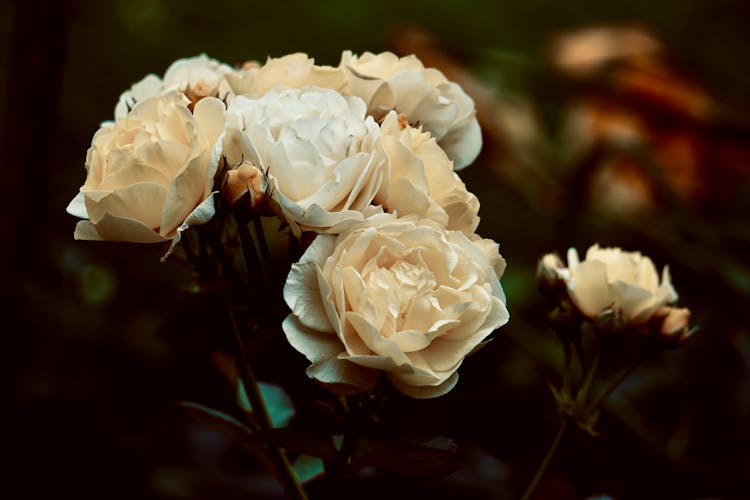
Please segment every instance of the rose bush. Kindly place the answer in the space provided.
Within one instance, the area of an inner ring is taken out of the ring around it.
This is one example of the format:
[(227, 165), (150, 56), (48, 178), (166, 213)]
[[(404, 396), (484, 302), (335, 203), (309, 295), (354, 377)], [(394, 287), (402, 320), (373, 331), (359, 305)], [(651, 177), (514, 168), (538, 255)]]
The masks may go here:
[(659, 313), (661, 308), (677, 300), (677, 294), (671, 283), (668, 267), (663, 268), (661, 280), (651, 259), (638, 252), (625, 252), (618, 248), (601, 248), (597, 245), (593, 245), (587, 251), (585, 260), (581, 262), (576, 249), (572, 248), (568, 250), (568, 267), (565, 267), (553, 257), (545, 256), (541, 263), (550, 263), (548, 271), (555, 274), (566, 284), (568, 293), (572, 301), (581, 312), (591, 320), (595, 320), (603, 313), (612, 313), (632, 325), (643, 325)]
[(171, 64), (165, 73), (163, 79), (153, 74), (148, 75), (129, 89), (121, 94), (115, 109), (115, 120), (124, 117), (137, 103), (149, 98), (156, 97), (175, 90), (184, 93), (189, 100), (191, 110), (197, 101), (205, 97), (217, 97), (223, 100), (234, 95), (225, 77), (234, 71), (232, 67), (210, 58), (203, 54), (195, 57), (180, 59)]
[(296, 236), (305, 230), (320, 232), (338, 233), (354, 222), (362, 220), (376, 194), (382, 191), (388, 176), (388, 164), (379, 142), (380, 129), (373, 119), (365, 116), (365, 107), (361, 99), (351, 96), (345, 97), (332, 90), (315, 87), (297, 89), (278, 87), (256, 99), (239, 96), (232, 101), (227, 112), (227, 131), (224, 142), (224, 151), (228, 165), (233, 166), (249, 162), (267, 174), (270, 194), (280, 214), (289, 224)]
[(473, 240), (460, 231), (449, 231), (433, 221), (412, 216), (397, 218), (393, 214), (381, 213), (370, 217), (355, 227), (339, 235), (318, 235), (299, 262), (292, 266), (284, 288), (284, 297), (292, 312), (282, 324), (289, 343), (312, 362), (306, 373), (333, 391), (344, 394), (370, 390), (384, 373), (396, 389), (409, 396), (417, 398), (437, 397), (451, 390), (458, 380), (457, 370), (464, 358), (481, 344), (494, 330), (507, 322), (509, 316), (499, 279), (505, 267), (496, 243), (489, 240)]
[(395, 211), (400, 215), (414, 214), (434, 220), (450, 230), (460, 230), (467, 234), (473, 234), (479, 223), (479, 202), (475, 195), (469, 192), (459, 177), (453, 170), (451, 161), (429, 133), (410, 126), (403, 121), (403, 115), (397, 116), (395, 112), (390, 112), (385, 118), (381, 126), (382, 143), (390, 164), (390, 174), (387, 191), (374, 199), (389, 211)]
[(188, 109), (189, 100), (179, 92), (172, 93), (140, 102), (124, 117), (99, 129), (94, 136), (86, 158), (87, 178), (78, 195), (68, 207), (69, 213), (88, 220), (79, 221), (74, 233), (75, 239), (121, 241), (148, 243), (172, 241), (172, 246), (179, 241), (180, 232), (191, 225), (204, 223), (213, 216), (214, 210), (211, 191), (220, 153), (220, 136), (223, 130), (225, 107), (217, 98), (206, 98), (197, 103), (192, 114)]
[(474, 102), (459, 85), (449, 81), (441, 72), (433, 68), (426, 68), (416, 56), (412, 55), (400, 58), (391, 52), (376, 54), (368, 52), (358, 56), (349, 51), (343, 51), (339, 67), (345, 70), (347, 81), (344, 93), (358, 96), (364, 100), (370, 114), (379, 120), (392, 110), (405, 114), (410, 124), (414, 126), (418, 124), (431, 133), (453, 161), (456, 171), (468, 165), (479, 155), (482, 144), (481, 131), (477, 120)]

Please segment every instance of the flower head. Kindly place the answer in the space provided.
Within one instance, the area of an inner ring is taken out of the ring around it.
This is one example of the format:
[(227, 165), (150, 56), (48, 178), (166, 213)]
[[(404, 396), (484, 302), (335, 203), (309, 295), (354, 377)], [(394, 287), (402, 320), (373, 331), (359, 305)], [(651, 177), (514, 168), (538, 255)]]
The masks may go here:
[(401, 215), (414, 214), (434, 220), (450, 230), (460, 230), (467, 234), (473, 234), (479, 223), (479, 202), (475, 195), (469, 192), (459, 177), (453, 170), (453, 164), (446, 154), (429, 133), (410, 126), (394, 112), (390, 112), (385, 118), (381, 126), (381, 140), (390, 165), (390, 174), (386, 190), (374, 200), (389, 211), (394, 211)]
[(364, 103), (357, 97), (345, 97), (334, 91), (317, 87), (305, 87), (301, 89), (278, 87), (258, 98), (239, 96), (230, 104), (227, 114), (227, 131), (224, 142), (224, 152), (229, 164), (240, 164), (247, 161), (267, 173), (271, 195), (281, 215), (297, 235), (302, 231), (337, 233), (358, 220), (362, 220), (372, 201), (388, 177), (386, 159), (379, 144), (379, 127), (371, 117), (366, 117)]
[(189, 101), (182, 93), (173, 92), (163, 96), (147, 99), (139, 103), (125, 116), (103, 127), (95, 134), (86, 159), (87, 178), (78, 195), (67, 208), (70, 213), (85, 219), (76, 225), (75, 239), (121, 241), (149, 243), (171, 241), (173, 246), (179, 241), (180, 233), (190, 225), (205, 223), (214, 213), (211, 190), (220, 152), (220, 136), (223, 130), (225, 107), (217, 98), (207, 98), (199, 101), (192, 114), (187, 108)]
[(460, 231), (449, 231), (433, 221), (412, 216), (398, 218), (391, 214), (381, 213), (370, 217), (360, 224), (337, 236), (318, 235), (299, 262), (293, 265), (284, 288), (284, 298), (292, 311), (282, 326), (289, 342), (312, 362), (307, 374), (337, 393), (349, 393), (370, 390), (384, 373), (393, 386), (404, 394), (418, 398), (437, 397), (451, 390), (458, 379), (457, 370), (464, 358), (481, 344), (494, 330), (507, 322), (509, 316), (499, 278), (505, 268), (496, 243), (486, 240), (473, 240)]
[(115, 120), (124, 117), (139, 102), (153, 97), (157, 97), (176, 90), (183, 93), (188, 99), (190, 103), (189, 107), (191, 111), (197, 101), (205, 97), (217, 97), (223, 100), (232, 92), (224, 76), (235, 70), (229, 66), (202, 54), (195, 57), (180, 59), (171, 64), (165, 73), (163, 79), (153, 74), (148, 75), (121, 94), (115, 109)]
[(601, 248), (597, 245), (592, 245), (587, 251), (585, 260), (581, 261), (576, 250), (572, 247), (568, 252), (568, 267), (550, 266), (549, 270), (556, 273), (566, 284), (568, 293), (572, 301), (583, 315), (594, 321), (604, 314), (615, 315), (616, 319), (635, 326), (646, 324), (663, 306), (677, 301), (677, 295), (671, 283), (668, 267), (663, 270), (661, 280), (651, 259), (638, 252), (627, 252), (617, 248)]
[(457, 84), (448, 80), (439, 70), (425, 67), (417, 57), (413, 55), (400, 58), (391, 52), (376, 54), (366, 52), (358, 57), (349, 51), (343, 51), (339, 66), (346, 71), (347, 85), (343, 92), (360, 97), (365, 101), (369, 114), (380, 120), (391, 110), (404, 114), (412, 126), (420, 125), (435, 138), (454, 163), (454, 168), (458, 170), (470, 164), (479, 154), (482, 144), (481, 131), (477, 120), (474, 102)]

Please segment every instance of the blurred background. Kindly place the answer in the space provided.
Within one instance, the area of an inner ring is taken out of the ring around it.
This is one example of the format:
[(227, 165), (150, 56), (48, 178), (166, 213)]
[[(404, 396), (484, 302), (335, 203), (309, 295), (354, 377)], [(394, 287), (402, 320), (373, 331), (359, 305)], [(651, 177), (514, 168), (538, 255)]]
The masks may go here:
[[(610, 399), (596, 439), (577, 431), (568, 435), (538, 491), (538, 498), (749, 498), (750, 490), (750, 202), (750, 73), (745, 66), (750, 47), (750, 4), (741, 0), (595, 2), (465, 0), (461, 2), (394, 1), (260, 2), (12, 0), (0, 4), (0, 126), (5, 232), (0, 261), (9, 392), (6, 399), (8, 479), (1, 487), (6, 498), (41, 498), (53, 493), (85, 498), (272, 498), (281, 492), (264, 462), (220, 431), (190, 419), (173, 401), (187, 400), (231, 411), (233, 394), (217, 365), (217, 353), (230, 350), (230, 340), (216, 319), (222, 312), (220, 301), (188, 292), (189, 273), (175, 261), (159, 264), (159, 247), (72, 241), (75, 220), (64, 209), (83, 181), (85, 153), (100, 122), (111, 118), (119, 94), (148, 73), (162, 74), (173, 60), (202, 53), (231, 64), (303, 50), (322, 64), (338, 64), (341, 50), (413, 53), (463, 86), (475, 100), (484, 135), (484, 152), (461, 176), (482, 202), (480, 234), (498, 241), (509, 266), (503, 279), (512, 318), (488, 346), (464, 363), (458, 388), (439, 400), (417, 401), (394, 397), (383, 412), (383, 424), (395, 434), (451, 437), (458, 446), (460, 469), (444, 478), (404, 478), (395, 473), (359, 477), (340, 483), (315, 480), (307, 486), (312, 498), (407, 496), (442, 498), (518, 498), (552, 439), (558, 417), (545, 380), (556, 380), (561, 353), (541, 314), (545, 308), (533, 282), (536, 262), (543, 253), (597, 243), (645, 252), (660, 268), (668, 263), (682, 305), (691, 308), (698, 331), (684, 347), (647, 360)], [(258, 355), (258, 377), (287, 387), (302, 419), (307, 402), (324, 396), (303, 374), (306, 362), (278, 338), (268, 343)]]

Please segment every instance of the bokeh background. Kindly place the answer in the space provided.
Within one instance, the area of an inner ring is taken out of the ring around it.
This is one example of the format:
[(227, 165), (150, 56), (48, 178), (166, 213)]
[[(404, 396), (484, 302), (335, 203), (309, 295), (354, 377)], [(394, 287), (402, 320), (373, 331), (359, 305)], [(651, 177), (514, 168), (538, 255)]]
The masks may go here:
[[(84, 156), (99, 122), (111, 118), (119, 93), (148, 73), (162, 74), (174, 59), (203, 53), (231, 64), (304, 50), (322, 64), (337, 64), (342, 50), (413, 52), (463, 86), (475, 99), (486, 142), (481, 157), (460, 175), (482, 203), (480, 233), (499, 242), (509, 265), (503, 280), (512, 318), (487, 347), (465, 362), (457, 389), (439, 400), (417, 402), (395, 396), (384, 411), (383, 422), (392, 432), (425, 437), (448, 436), (458, 444), (461, 468), (445, 478), (405, 478), (395, 474), (359, 477), (338, 484), (315, 480), (307, 486), (312, 498), (421, 496), (437, 498), (517, 498), (554, 435), (557, 416), (545, 380), (555, 380), (561, 354), (543, 319), (543, 303), (533, 284), (536, 261), (543, 253), (598, 243), (643, 251), (660, 267), (669, 263), (675, 285), (700, 331), (682, 348), (647, 360), (610, 399), (596, 439), (579, 432), (569, 434), (538, 492), (538, 498), (749, 498), (750, 482), (750, 138), (749, 4), (741, 0), (595, 2), (532, 0), (262, 2), (15, 0), (0, 2), (0, 124), (4, 227), (0, 266), (4, 312), (4, 353), (9, 392), (2, 405), (9, 422), (4, 449), (8, 479), (0, 485), (4, 498), (43, 498), (51, 494), (89, 498), (263, 498), (281, 492), (264, 465), (222, 433), (190, 418), (173, 401), (189, 400), (231, 411), (232, 393), (216, 364), (216, 353), (230, 349), (218, 301), (189, 292), (190, 274), (175, 261), (160, 264), (158, 247), (72, 241), (75, 220), (63, 210), (84, 179)], [(279, 338), (268, 343), (258, 355), (258, 377), (287, 387), (303, 417), (305, 403), (322, 395), (302, 373), (306, 363)]]

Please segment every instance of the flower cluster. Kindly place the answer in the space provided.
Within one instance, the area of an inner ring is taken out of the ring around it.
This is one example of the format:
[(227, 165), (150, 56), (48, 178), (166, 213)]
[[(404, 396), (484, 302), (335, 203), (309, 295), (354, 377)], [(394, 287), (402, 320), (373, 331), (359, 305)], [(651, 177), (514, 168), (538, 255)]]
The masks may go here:
[(368, 391), (384, 376), (402, 393), (419, 398), (441, 396), (455, 385), (463, 358), (482, 344), (493, 331), (509, 321), (500, 279), (505, 265), (495, 242), (477, 236), (479, 202), (455, 172), (473, 162), (481, 148), (481, 135), (472, 98), (436, 69), (425, 68), (415, 56), (399, 57), (391, 53), (355, 55), (345, 50), (338, 66), (319, 66), (305, 54), (293, 54), (235, 68), (203, 56), (175, 61), (161, 78), (150, 74), (121, 95), (112, 122), (105, 122), (95, 135), (86, 159), (87, 179), (67, 211), (82, 218), (75, 230), (76, 239), (166, 243), (165, 259), (188, 227), (209, 222), (218, 210), (213, 194), (220, 191), (223, 205), (255, 215), (272, 215), (281, 219), (293, 237), (316, 236), (297, 263), (292, 265), (282, 294), (291, 311), (282, 327), (291, 345), (311, 361), (307, 374), (333, 391), (344, 394)]

